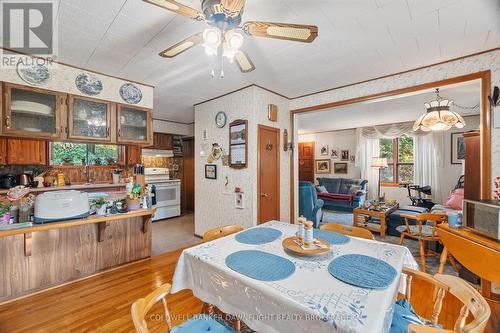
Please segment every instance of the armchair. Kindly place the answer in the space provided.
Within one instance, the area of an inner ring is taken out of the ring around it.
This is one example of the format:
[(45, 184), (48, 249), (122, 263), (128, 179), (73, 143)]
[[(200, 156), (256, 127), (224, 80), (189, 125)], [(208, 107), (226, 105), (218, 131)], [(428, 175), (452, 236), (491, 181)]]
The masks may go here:
[(322, 219), (322, 208), (324, 204), (323, 200), (317, 198), (316, 190), (314, 184), (309, 182), (301, 181), (299, 184), (299, 215), (303, 216), (309, 220), (313, 222), (314, 228), (318, 228), (320, 223)]

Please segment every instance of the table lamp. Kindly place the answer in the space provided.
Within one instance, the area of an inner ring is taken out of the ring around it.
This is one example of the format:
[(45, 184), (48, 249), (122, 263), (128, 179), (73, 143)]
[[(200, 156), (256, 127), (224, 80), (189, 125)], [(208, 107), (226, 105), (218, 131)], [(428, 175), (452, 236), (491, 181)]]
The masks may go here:
[(377, 168), (378, 170), (378, 185), (377, 200), (380, 200), (380, 184), (381, 174), (381, 170), (387, 168), (388, 166), (387, 162), (387, 158), (379, 157), (372, 157), (372, 162), (371, 167), (373, 168)]

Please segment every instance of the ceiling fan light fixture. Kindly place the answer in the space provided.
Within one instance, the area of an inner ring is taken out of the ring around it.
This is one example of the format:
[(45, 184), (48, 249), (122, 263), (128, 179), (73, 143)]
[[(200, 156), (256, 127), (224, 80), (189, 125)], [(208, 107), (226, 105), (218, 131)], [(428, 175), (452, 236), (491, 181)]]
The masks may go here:
[(244, 40), (243, 35), (239, 33), (232, 30), (226, 33), (226, 40), (230, 48), (234, 50), (237, 50), (241, 48), (243, 44)]
[(204, 44), (203, 45), (205, 49), (206, 54), (209, 55), (216, 55), (218, 51), (218, 48), (221, 43), (221, 34), (219, 29), (214, 27), (212, 28), (208, 28), (204, 30), (203, 35)]

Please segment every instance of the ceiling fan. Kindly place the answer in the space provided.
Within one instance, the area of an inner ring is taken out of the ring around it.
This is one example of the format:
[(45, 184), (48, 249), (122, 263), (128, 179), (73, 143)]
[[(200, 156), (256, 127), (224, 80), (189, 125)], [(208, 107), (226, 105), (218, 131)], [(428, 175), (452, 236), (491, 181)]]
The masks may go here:
[[(202, 45), (208, 55), (218, 56), (223, 67), (223, 57), (229, 58), (231, 62), (236, 61), (242, 73), (252, 72), (256, 68), (244, 50), (241, 49), (244, 39), (242, 32), (248, 35), (253, 36), (286, 40), (300, 42), (311, 43), (318, 35), (318, 26), (308, 25), (253, 21), (241, 23), (241, 17), (244, 10), (245, 0), (201, 0), (202, 12), (173, 0), (142, 0), (192, 19), (205, 22), (210, 26), (202, 32), (193, 35), (162, 51), (159, 55), (166, 58), (172, 58), (197, 45)], [(225, 76), (222, 67), (221, 72), (221, 77)], [(212, 77), (216, 74), (212, 68)]]

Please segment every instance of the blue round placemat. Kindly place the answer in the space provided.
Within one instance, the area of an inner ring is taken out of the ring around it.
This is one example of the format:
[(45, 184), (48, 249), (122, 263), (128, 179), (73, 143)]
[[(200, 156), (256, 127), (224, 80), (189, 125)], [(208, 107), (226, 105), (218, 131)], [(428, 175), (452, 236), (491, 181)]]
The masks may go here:
[(279, 238), (282, 234), (282, 232), (276, 229), (267, 227), (258, 227), (241, 232), (234, 237), (240, 243), (256, 245), (268, 243), (273, 241)]
[(334, 244), (338, 245), (347, 243), (351, 240), (348, 236), (338, 233), (331, 231), (324, 230), (318, 229), (314, 229), (313, 232), (313, 237), (328, 241), (330, 244)]
[(285, 258), (272, 254), (261, 251), (253, 250), (244, 250), (233, 253), (227, 257), (225, 261), (227, 266), (231, 269), (239, 273), (254, 279), (262, 281), (272, 281), (283, 280), (295, 272), (295, 265), (289, 260)]
[(376, 258), (364, 255), (354, 254), (349, 254), (347, 255), (343, 255), (333, 260), (328, 266), (328, 270), (332, 276), (348, 284), (362, 288), (375, 289), (384, 289), (390, 285), (394, 280), (397, 274), (396, 270), (390, 265), (383, 261)]

